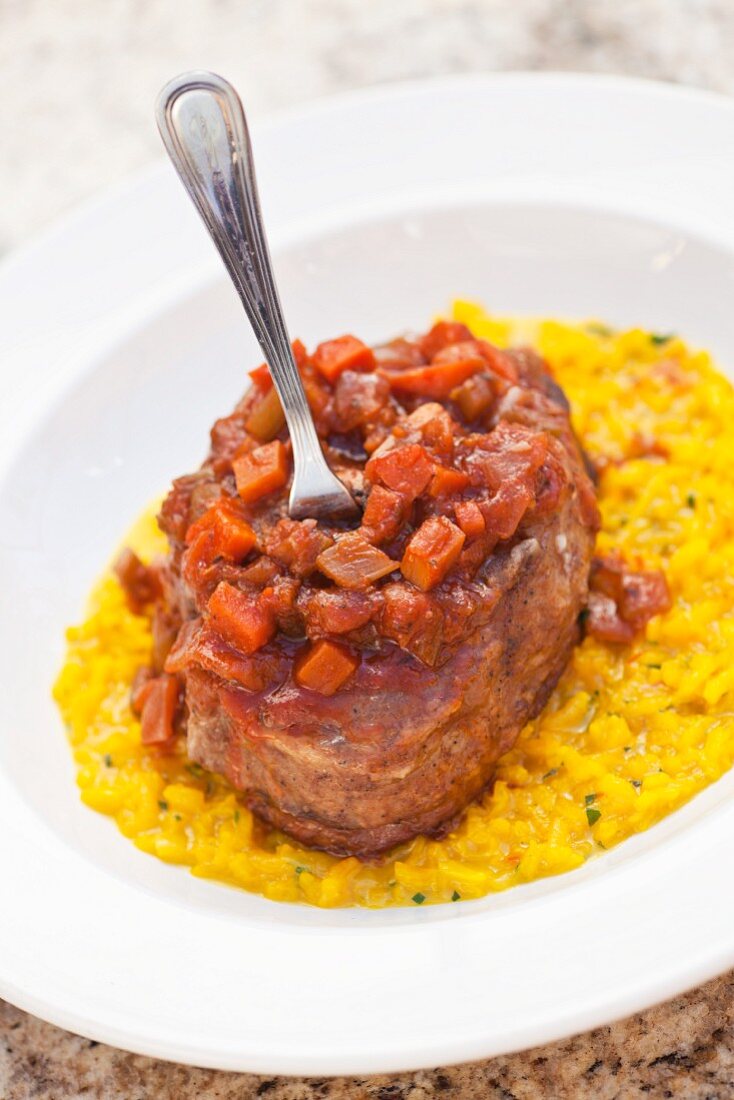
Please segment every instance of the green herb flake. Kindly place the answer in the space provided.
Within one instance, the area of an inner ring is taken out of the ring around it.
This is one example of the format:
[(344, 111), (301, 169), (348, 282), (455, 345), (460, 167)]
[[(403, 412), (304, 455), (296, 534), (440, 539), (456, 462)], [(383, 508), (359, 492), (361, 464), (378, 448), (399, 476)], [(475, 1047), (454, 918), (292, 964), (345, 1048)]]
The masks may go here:
[(240, 810), (238, 809), (234, 811), (233, 819), (235, 824), (238, 824), (240, 819)]
[(695, 493), (691, 492), (686, 496), (686, 502), (687, 506), (691, 509), (696, 509), (696, 497)]
[(420, 905), (426, 900), (426, 896), (419, 892), (412, 896), (412, 900), (415, 904)]
[(597, 793), (590, 793), (585, 796), (585, 805), (588, 806), (592, 804), (597, 798)]
[(645, 666), (645, 667), (649, 668), (648, 669), (659, 670), (663, 667), (660, 663), (650, 663)]
[(451, 901), (454, 902), (460, 900), (461, 896), (459, 892), (455, 890), (454, 891), (451, 897)]
[(593, 808), (589, 806), (586, 810), (586, 814), (589, 826), (593, 826), (601, 817), (601, 812), (597, 809)]
[(203, 776), (204, 772), (203, 768), (199, 765), (194, 763), (189, 763), (185, 765), (185, 769), (195, 778), (200, 778)]
[(544, 781), (558, 774), (559, 770), (558, 768), (553, 768), (542, 776), (542, 780)]
[(295, 866), (295, 874), (298, 875), (302, 874), (306, 869), (304, 866)]
[(182, 815), (178, 813), (174, 813), (174, 819), (179, 822), (182, 820)]
[(650, 333), (650, 342), (655, 346), (661, 346), (666, 344), (675, 338), (675, 333)]
[(642, 785), (642, 781), (635, 779), (630, 780), (630, 781), (633, 787), (634, 787), (638, 790), (640, 789)]
[(112, 767), (113, 763), (111, 754), (107, 753), (104, 756), (104, 763), (106, 767)]
[(163, 811), (168, 811), (169, 805), (167, 801), (163, 799), (159, 799), (158, 804), (159, 808)]

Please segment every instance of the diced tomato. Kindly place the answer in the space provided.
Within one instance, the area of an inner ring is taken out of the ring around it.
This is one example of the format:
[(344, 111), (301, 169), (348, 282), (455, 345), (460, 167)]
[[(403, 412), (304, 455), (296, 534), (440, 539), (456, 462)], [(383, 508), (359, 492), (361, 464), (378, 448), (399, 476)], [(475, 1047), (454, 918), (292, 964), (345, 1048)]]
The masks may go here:
[(410, 539), (400, 566), (403, 575), (418, 588), (424, 591), (429, 590), (442, 581), (459, 557), (466, 537), (463, 531), (444, 516), (432, 516), (427, 519)]
[(279, 575), (280, 571), (279, 567), (271, 558), (266, 555), (261, 555), (250, 565), (242, 570), (240, 574), (241, 579), (247, 583), (259, 588), (263, 588), (273, 584), (275, 578)]
[(307, 650), (297, 659), (294, 672), (295, 681), (300, 685), (327, 696), (333, 695), (353, 674), (359, 663), (359, 658), (340, 645), (326, 639), (322, 639), (309, 646)]
[(151, 625), (151, 639), (152, 643), (151, 662), (153, 670), (157, 673), (162, 671), (169, 651), (174, 643), (180, 627), (180, 619), (177, 613), (168, 608), (163, 602), (156, 604)]
[(257, 538), (252, 528), (238, 512), (236, 503), (225, 497), (216, 502), (199, 519), (189, 526), (186, 535), (186, 544), (190, 546), (202, 535), (208, 535), (208, 555), (210, 563), (217, 557), (222, 557), (233, 562), (241, 561), (257, 545)]
[(476, 420), (491, 407), (494, 397), (494, 388), (490, 379), (487, 375), (479, 373), (472, 376), (450, 393), (451, 398), (459, 407), (466, 421), (471, 422)]
[(427, 360), (420, 347), (420, 342), (413, 341), (403, 338), (398, 338), (388, 343), (373, 349), (377, 366), (392, 370), (408, 368), (425, 364)]
[(638, 629), (642, 629), (650, 618), (669, 611), (672, 603), (670, 593), (665, 576), (661, 571), (646, 570), (625, 573), (623, 584), (623, 592), (620, 610), (623, 617)]
[(145, 700), (149, 693), (149, 686), (154, 677), (153, 669), (148, 666), (141, 666), (135, 673), (131, 687), (130, 698), (130, 703), (133, 713), (140, 716)]
[(380, 485), (375, 485), (370, 492), (363, 515), (362, 524), (362, 530), (368, 541), (378, 544), (394, 537), (399, 531), (406, 514), (406, 502), (404, 497), (397, 493)]
[(265, 495), (283, 487), (288, 481), (288, 462), (286, 449), (281, 441), (275, 440), (250, 452), (236, 456), (232, 464), (238, 493), (245, 502), (251, 503)]
[(263, 443), (268, 442), (275, 438), (285, 426), (285, 416), (280, 399), (275, 387), (271, 387), (260, 399), (246, 420), (245, 425), (247, 431), (259, 441)]
[(118, 557), (114, 567), (114, 571), (123, 589), (127, 603), (131, 611), (136, 614), (141, 614), (147, 606), (154, 602), (161, 595), (160, 582), (156, 571), (143, 563), (139, 557), (129, 548), (125, 548)]
[(322, 590), (316, 589), (309, 593), (304, 612), (307, 633), (312, 637), (318, 637), (327, 634), (342, 634), (359, 629), (369, 622), (375, 610), (375, 606), (370, 593), (346, 590)]
[(517, 367), (513, 359), (513, 353), (504, 351), (484, 340), (477, 340), (476, 344), (478, 350), (493, 373), (511, 383), (517, 383), (519, 375)]
[(390, 390), (388, 383), (376, 373), (364, 374), (346, 370), (339, 376), (334, 393), (334, 410), (336, 418), (335, 429), (340, 432), (347, 432), (375, 417), (389, 398)]
[(149, 680), (144, 689), (144, 699), (142, 703), (141, 724), (141, 740), (144, 745), (162, 745), (171, 740), (175, 734), (174, 723), (178, 702), (178, 682), (175, 676), (164, 674), (154, 679)]
[(297, 606), (297, 598), (301, 585), (301, 581), (295, 577), (279, 576), (275, 580), (272, 586), (268, 586), (262, 590), (259, 600), (259, 606), (265, 613), (272, 612), (278, 629), (284, 633), (293, 636), (303, 636), (303, 621), (301, 612)]
[(359, 339), (350, 335), (346, 335), (339, 338), (322, 343), (316, 349), (312, 357), (312, 362), (319, 372), (331, 383), (335, 383), (341, 373), (346, 370), (357, 371), (366, 371), (373, 370), (375, 366), (375, 358), (371, 349)]
[(508, 539), (513, 536), (534, 499), (532, 488), (526, 481), (517, 481), (516, 483), (503, 486), (487, 501), (480, 505), (487, 532), (494, 534), (497, 539)]
[(238, 410), (228, 416), (216, 420), (210, 431), (210, 435), (213, 454), (222, 459), (230, 460), (246, 439), (245, 417), (242, 411)]
[(431, 398), (446, 398), (458, 386), (472, 375), (486, 368), (486, 361), (478, 351), (474, 341), (464, 344), (454, 344), (437, 353), (429, 365), (396, 372), (381, 369), (380, 373), (389, 381), (392, 389), (400, 392), (417, 394)]
[(413, 587), (397, 583), (389, 583), (382, 589), (383, 607), (380, 622), (382, 633), (403, 648), (412, 653), (427, 665), (433, 665), (440, 651), (443, 625), (443, 616), (429, 596)]
[(635, 629), (631, 624), (624, 621), (618, 612), (617, 606), (614, 600), (601, 592), (589, 592), (587, 607), (588, 615), (586, 622), (586, 630), (600, 641), (627, 644), (633, 640), (635, 633)]
[(424, 491), (433, 475), (435, 464), (426, 450), (421, 444), (405, 444), (373, 455), (365, 466), (365, 473), (372, 482), (380, 481), (387, 487), (398, 493), (408, 501), (412, 501)]
[[(596, 611), (592, 608), (591, 595), (600, 596), (613, 605), (615, 613), (634, 633), (643, 629), (649, 619), (670, 609), (671, 599), (666, 579), (662, 571), (646, 570), (631, 570), (619, 554), (595, 559), (589, 580), (591, 590), (589, 607), (590, 613), (588, 629), (598, 637), (602, 637), (597, 628), (600, 617), (605, 623), (609, 616), (609, 609), (599, 600), (595, 601)], [(604, 612), (603, 618), (599, 609)]]
[(415, 431), (419, 432), (425, 445), (444, 455), (451, 455), (453, 448), (455, 423), (444, 407), (436, 402), (423, 403), (409, 415), (403, 423), (411, 432)]
[(345, 534), (331, 547), (320, 554), (317, 563), (319, 570), (342, 588), (353, 589), (364, 589), (382, 577), (396, 570), (400, 566), (382, 551), (368, 542), (360, 533), (355, 531)]
[(470, 481), (469, 476), (462, 471), (451, 468), (440, 466), (436, 470), (429, 485), (428, 492), (433, 497), (450, 496), (460, 492), (468, 486)]
[(276, 622), (273, 610), (264, 603), (262, 596), (249, 592), (245, 592), (224, 581), (218, 585), (207, 604), (207, 613), (211, 625), (246, 655), (253, 653), (267, 643), (276, 631)]
[(418, 342), (420, 348), (427, 360), (432, 360), (436, 354), (448, 346), (468, 341), (473, 339), (473, 335), (467, 326), (458, 322), (438, 321)]
[(459, 501), (454, 504), (454, 511), (458, 524), (468, 538), (473, 539), (485, 534), (486, 526), (482, 511), (476, 501)]
[(319, 529), (316, 521), (312, 519), (300, 521), (284, 518), (276, 523), (266, 537), (266, 550), (274, 558), (298, 576), (307, 576), (316, 566), (318, 556), (333, 543), (333, 538), (325, 532)]
[(290, 658), (286, 652), (268, 647), (248, 656), (244, 655), (214, 630), (204, 626), (201, 620), (191, 620), (184, 625), (166, 663), (167, 671), (182, 673), (197, 665), (224, 680), (231, 680), (250, 691), (261, 691), (287, 677)]

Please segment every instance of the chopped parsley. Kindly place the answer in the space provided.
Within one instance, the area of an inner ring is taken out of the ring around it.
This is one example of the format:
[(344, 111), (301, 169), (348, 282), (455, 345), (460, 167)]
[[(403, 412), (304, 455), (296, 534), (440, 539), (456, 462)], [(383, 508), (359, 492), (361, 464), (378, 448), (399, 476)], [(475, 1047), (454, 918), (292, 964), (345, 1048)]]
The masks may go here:
[(164, 799), (159, 799), (157, 804), (162, 811), (166, 811), (170, 808), (168, 802)]
[(455, 890), (454, 891), (451, 897), (451, 901), (454, 902), (460, 900), (461, 896), (459, 892)]
[(590, 793), (585, 796), (585, 805), (588, 806), (592, 804), (597, 798), (597, 793)]
[(586, 325), (587, 332), (603, 337), (608, 337), (613, 334), (613, 330), (606, 325), (596, 322), (591, 322)]
[(186, 763), (185, 768), (193, 777), (197, 778), (201, 778), (204, 773), (204, 769), (200, 765), (193, 763)]
[(113, 763), (111, 754), (106, 753), (103, 758), (106, 767), (112, 767)]
[(559, 770), (558, 768), (553, 768), (542, 776), (543, 781), (554, 776), (558, 774)]
[(173, 814), (175, 820), (180, 822), (182, 819), (182, 815), (178, 813), (174, 813), (174, 816)]
[(295, 867), (295, 874), (298, 875), (302, 874), (302, 873), (307, 869), (303, 866), (300, 865)]
[(418, 891), (417, 893), (412, 896), (412, 900), (415, 904), (420, 905), (426, 900), (426, 896)]
[(634, 787), (639, 790), (640, 789), (642, 785), (642, 781), (635, 779), (630, 780), (630, 781), (633, 786)]
[(686, 496), (686, 502), (687, 506), (691, 509), (695, 509), (696, 505), (696, 494), (692, 492)]
[(660, 670), (663, 666), (659, 663), (650, 663), (645, 666), (649, 669)]
[(599, 820), (601, 816), (601, 812), (597, 809), (593, 808), (589, 806), (586, 810), (586, 814), (589, 825), (592, 826)]
[(675, 337), (675, 333), (650, 333), (650, 342), (655, 346), (661, 346), (671, 341)]

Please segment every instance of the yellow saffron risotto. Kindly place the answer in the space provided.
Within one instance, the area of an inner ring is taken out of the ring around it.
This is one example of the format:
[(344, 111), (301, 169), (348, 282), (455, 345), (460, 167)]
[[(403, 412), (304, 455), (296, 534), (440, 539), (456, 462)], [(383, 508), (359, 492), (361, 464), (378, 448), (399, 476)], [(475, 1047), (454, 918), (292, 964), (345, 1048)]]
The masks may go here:
[[(674, 602), (670, 612), (649, 622), (645, 635), (628, 647), (611, 647), (589, 638), (581, 644), (543, 713), (526, 727), (513, 750), (501, 760), (492, 791), (470, 807), (458, 829), (440, 842), (418, 837), (378, 864), (336, 858), (301, 847), (257, 821), (224, 781), (187, 761), (182, 745), (175, 755), (159, 755), (140, 746), (140, 725), (129, 709), (130, 683), (138, 666), (149, 661), (150, 623), (129, 613), (116, 580), (108, 574), (94, 591), (87, 621), (68, 631), (68, 654), (54, 693), (67, 724), (84, 804), (111, 816), (140, 849), (169, 862), (189, 865), (194, 875), (230, 883), (272, 899), (326, 906), (384, 906), (459, 901), (566, 871), (661, 819), (731, 767), (734, 753), (734, 392), (704, 352), (690, 352), (679, 338), (640, 331), (611, 332), (603, 325), (497, 319), (470, 302), (457, 302), (453, 316), (498, 345), (532, 343), (548, 361), (571, 402), (576, 430), (593, 458), (605, 460), (599, 488), (603, 523), (598, 550), (619, 550), (636, 563), (665, 570)], [(144, 558), (165, 548), (151, 510), (131, 532), (128, 541)]]

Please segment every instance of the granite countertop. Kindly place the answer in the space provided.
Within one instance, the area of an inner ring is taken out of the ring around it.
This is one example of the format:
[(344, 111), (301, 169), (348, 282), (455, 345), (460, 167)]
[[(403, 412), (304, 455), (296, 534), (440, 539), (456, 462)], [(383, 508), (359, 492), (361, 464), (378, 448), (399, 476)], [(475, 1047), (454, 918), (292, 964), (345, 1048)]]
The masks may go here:
[[(0, 0), (0, 116), (2, 120), (4, 169), (0, 186), (0, 253), (15, 245), (80, 199), (160, 155), (150, 105), (163, 80), (186, 68), (210, 67), (230, 77), (242, 90), (251, 118), (307, 98), (377, 82), (450, 72), (543, 69), (615, 72), (679, 81), (727, 92), (734, 91), (734, 3), (730, 0), (395, 0), (208, 0), (182, 4), (175, 0), (117, 0), (93, 5), (87, 0)], [(136, 1056), (71, 1035), (0, 1002), (0, 1100), (148, 1100), (229, 1100), (267, 1096), (269, 1100), (372, 1098), (376, 1100), (430, 1100), (434, 1097), (521, 1100), (593, 1096), (601, 1100), (653, 1097), (717, 1100), (734, 1097), (734, 972), (659, 1007), (617, 1024), (535, 1050), (471, 1065), (365, 1079), (277, 1079), (191, 1069)]]

